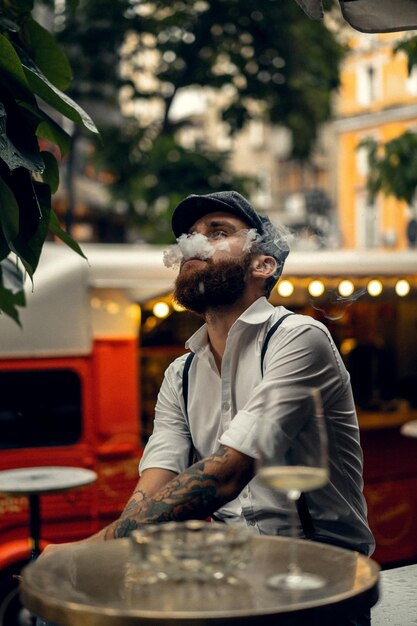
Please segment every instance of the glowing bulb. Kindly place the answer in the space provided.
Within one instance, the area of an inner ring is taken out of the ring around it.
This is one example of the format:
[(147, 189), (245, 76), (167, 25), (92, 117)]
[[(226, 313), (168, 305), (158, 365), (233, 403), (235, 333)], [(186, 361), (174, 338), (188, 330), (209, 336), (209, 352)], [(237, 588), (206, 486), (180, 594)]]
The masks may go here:
[(351, 280), (342, 280), (339, 284), (338, 288), (339, 294), (343, 297), (349, 297), (354, 291), (354, 286)]
[(288, 280), (282, 280), (278, 285), (277, 290), (279, 295), (283, 297), (288, 297), (292, 295), (294, 291), (294, 287), (292, 283)]
[(120, 312), (120, 308), (119, 304), (113, 301), (111, 301), (107, 303), (106, 308), (107, 312), (112, 315), (118, 314)]
[(312, 280), (308, 286), (308, 290), (311, 296), (316, 297), (317, 297), (321, 296), (324, 292), (325, 288), (323, 282), (319, 280)]
[(133, 320), (137, 322), (140, 320), (141, 314), (141, 310), (140, 305), (136, 304), (130, 304), (126, 309), (126, 315), (132, 319)]
[(347, 356), (357, 345), (357, 340), (353, 338), (346, 338), (341, 342), (340, 351), (343, 356)]
[(372, 296), (376, 296), (380, 295), (383, 289), (383, 285), (382, 285), (381, 281), (375, 279), (373, 280), (372, 280), (368, 283), (367, 288), (368, 293)]
[(181, 312), (185, 311), (185, 307), (184, 307), (175, 301), (173, 301), (172, 304), (173, 309), (177, 312)]
[(152, 331), (155, 327), (157, 324), (157, 320), (155, 317), (151, 316), (152, 317), (147, 318), (144, 324), (144, 330), (147, 331)]
[(90, 302), (93, 309), (99, 309), (101, 306), (101, 301), (99, 298), (95, 297), (93, 297)]
[(157, 318), (161, 319), (166, 318), (169, 314), (170, 310), (169, 306), (166, 302), (160, 301), (155, 304), (153, 308), (153, 313)]
[(410, 285), (408, 281), (403, 279), (397, 282), (395, 286), (395, 290), (398, 296), (404, 297), (405, 296), (410, 292)]

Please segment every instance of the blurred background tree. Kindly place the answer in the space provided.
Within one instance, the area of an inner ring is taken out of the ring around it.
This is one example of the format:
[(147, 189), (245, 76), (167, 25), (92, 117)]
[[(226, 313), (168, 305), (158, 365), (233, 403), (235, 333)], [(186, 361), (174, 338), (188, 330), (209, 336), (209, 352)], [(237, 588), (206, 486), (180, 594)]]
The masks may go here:
[[(214, 90), (217, 95), (215, 103), (228, 134), (234, 137), (255, 113), (271, 123), (286, 126), (292, 133), (292, 157), (307, 160), (316, 137), (318, 127), (330, 117), (332, 92), (339, 85), (339, 65), (344, 51), (323, 23), (310, 21), (292, 0), (265, 0), (262, 4), (249, 0), (80, 0), (76, 12), (68, 1), (54, 2), (54, 26), (56, 34), (70, 60), (75, 77), (70, 89), (71, 96), (80, 100), (98, 123), (102, 139), (89, 156), (89, 161), (97, 170), (106, 173), (112, 198), (110, 205), (132, 225), (136, 225), (140, 238), (150, 242), (171, 241), (170, 216), (177, 201), (189, 193), (207, 193), (221, 189), (235, 188), (249, 195), (257, 183), (253, 178), (231, 174), (228, 151), (213, 147), (197, 136), (193, 142), (184, 142), (184, 136), (195, 124), (192, 113), (181, 115), (181, 96), (188, 90), (194, 90), (195, 99), (203, 98), (206, 90)], [(70, 185), (74, 179), (71, 160), (67, 163)], [(80, 138), (77, 130), (72, 140)]]

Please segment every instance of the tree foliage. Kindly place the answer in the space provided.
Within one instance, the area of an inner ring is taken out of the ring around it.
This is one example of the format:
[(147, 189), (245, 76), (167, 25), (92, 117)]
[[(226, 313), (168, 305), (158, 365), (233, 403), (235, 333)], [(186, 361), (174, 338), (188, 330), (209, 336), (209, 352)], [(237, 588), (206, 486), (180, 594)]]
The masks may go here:
[[(57, 120), (64, 117), (82, 125), (90, 131), (98, 132), (90, 117), (79, 105), (63, 92), (70, 84), (72, 72), (66, 57), (50, 33), (32, 18), (33, 0), (2, 0), (0, 12), (0, 268), (0, 310), (19, 321), (17, 306), (24, 304), (23, 285), (23, 273), (8, 258), (11, 252), (15, 255), (31, 278), (35, 272), (48, 230), (52, 232), (81, 254), (80, 248), (60, 227), (59, 222), (51, 207), (51, 195), (57, 188), (59, 181), (58, 157), (66, 154), (70, 144), (70, 137)], [(43, 139), (47, 140), (50, 150), (42, 150), (40, 144)]]
[(318, 126), (330, 116), (330, 92), (339, 85), (338, 62), (341, 58), (342, 50), (324, 25), (307, 20), (294, 3), (280, 0), (266, 0), (261, 4), (253, 0), (215, 0), (208, 2), (201, 0), (178, 0), (174, 2), (145, 0), (137, 4), (143, 24), (137, 35), (136, 68), (142, 73), (147, 72), (148, 59), (154, 58), (154, 85), (136, 95), (141, 98), (162, 100), (162, 122), (164, 130), (173, 125), (168, 116), (175, 96), (181, 89), (192, 86), (228, 88), (229, 97), (223, 111), (223, 117), (233, 133), (240, 130), (253, 113), (253, 101), (259, 102), (266, 118), (272, 122), (286, 125), (293, 134), (293, 156), (307, 158)]
[[(367, 188), (372, 202), (380, 191), (388, 196), (392, 195), (399, 200), (403, 200), (411, 206), (415, 198), (417, 183), (417, 134), (411, 131), (407, 131), (397, 137), (385, 143), (368, 138), (361, 142), (358, 147), (367, 149), (369, 170), (367, 181)], [(408, 59), (408, 68), (409, 74), (417, 63), (417, 37), (412, 37), (398, 44), (394, 49), (394, 53), (404, 52)]]
[(98, 121), (103, 142), (95, 151), (96, 164), (112, 174), (114, 200), (128, 205), (128, 212), (148, 240), (165, 240), (169, 235), (169, 216), (179, 197), (192, 192), (201, 193), (234, 187), (249, 194), (253, 180), (234, 177), (230, 172), (227, 152), (216, 150), (199, 139), (187, 147), (180, 139), (185, 128), (193, 128), (193, 116), (174, 118), (172, 114), (181, 93), (190, 88), (211, 89), (216, 91), (225, 126), (230, 136), (236, 133), (255, 115), (267, 121), (287, 126), (293, 134), (293, 156), (302, 159), (308, 158), (319, 125), (330, 116), (331, 91), (339, 85), (338, 67), (343, 51), (323, 24), (310, 21), (292, 0), (266, 0), (261, 4), (252, 0), (120, 0), (81, 0), (76, 13), (63, 9), (61, 30), (56, 35), (69, 56), (76, 77), (71, 94), (78, 99), (107, 101), (113, 107), (120, 89), (131, 110), (135, 109), (139, 112), (119, 124)]
[(372, 202), (380, 191), (388, 196), (392, 196), (411, 205), (414, 198), (417, 186), (417, 134), (408, 131), (384, 144), (372, 139), (368, 139), (361, 142), (360, 146), (366, 148), (368, 153), (369, 172), (367, 182), (367, 188)]

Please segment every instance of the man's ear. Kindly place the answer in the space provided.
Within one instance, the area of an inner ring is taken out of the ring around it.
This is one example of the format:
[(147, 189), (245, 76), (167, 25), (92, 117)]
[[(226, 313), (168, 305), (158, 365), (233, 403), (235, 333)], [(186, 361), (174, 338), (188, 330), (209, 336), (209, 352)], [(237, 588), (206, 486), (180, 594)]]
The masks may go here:
[(254, 277), (260, 277), (265, 279), (270, 277), (274, 275), (277, 269), (277, 262), (272, 256), (260, 255), (255, 257), (252, 264), (252, 269)]

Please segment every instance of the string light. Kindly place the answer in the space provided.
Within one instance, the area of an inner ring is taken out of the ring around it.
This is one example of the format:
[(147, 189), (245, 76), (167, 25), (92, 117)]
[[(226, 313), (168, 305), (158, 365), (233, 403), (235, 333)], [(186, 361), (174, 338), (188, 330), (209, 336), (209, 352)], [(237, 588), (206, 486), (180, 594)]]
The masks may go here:
[(349, 280), (343, 280), (339, 283), (338, 288), (339, 294), (343, 297), (349, 297), (354, 291), (354, 284)]
[(402, 297), (407, 296), (410, 291), (410, 285), (408, 281), (404, 279), (398, 280), (395, 286), (395, 290), (398, 296)]
[(368, 282), (367, 288), (368, 294), (374, 297), (375, 297), (381, 294), (383, 289), (383, 286), (380, 280), (374, 279)]
[(311, 296), (313, 297), (317, 297), (321, 296), (324, 292), (325, 288), (323, 282), (319, 280), (312, 280), (308, 286), (308, 290)]
[(175, 301), (173, 301), (172, 304), (173, 309), (177, 312), (181, 312), (185, 311), (185, 307), (184, 307)]
[(118, 314), (120, 311), (120, 305), (116, 302), (112, 301), (108, 301), (106, 305), (106, 310), (109, 314), (114, 315)]
[(160, 319), (164, 319), (165, 318), (169, 315), (170, 311), (170, 307), (169, 306), (166, 302), (160, 301), (155, 304), (153, 308), (153, 312), (154, 316)]
[(292, 295), (294, 291), (294, 287), (292, 283), (288, 280), (283, 280), (278, 284), (277, 289), (278, 292), (281, 297), (288, 297)]

